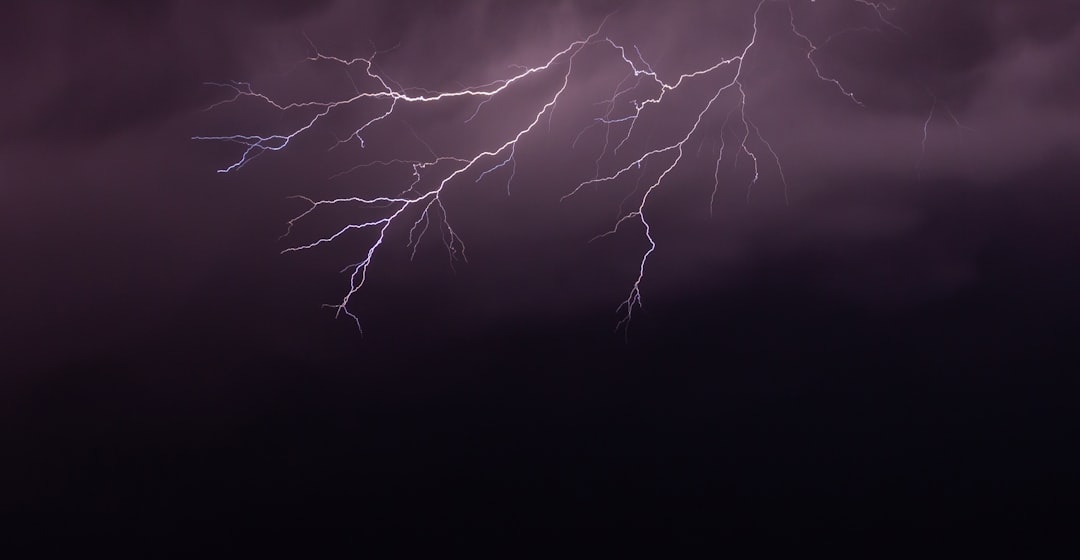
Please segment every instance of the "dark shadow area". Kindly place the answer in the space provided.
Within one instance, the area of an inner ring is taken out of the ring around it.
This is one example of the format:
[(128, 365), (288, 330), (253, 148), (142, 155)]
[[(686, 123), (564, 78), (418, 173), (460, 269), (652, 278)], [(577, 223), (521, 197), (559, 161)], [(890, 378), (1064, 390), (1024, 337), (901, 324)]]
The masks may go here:
[[(630, 344), (601, 328), (611, 317), (581, 317), (579, 321), (524, 325), (479, 337), (377, 347), (361, 342), (332, 355), (305, 360), (277, 357), (272, 347), (233, 353), (190, 346), (167, 364), (154, 361), (165, 349), (132, 361), (119, 354), (57, 369), (39, 378), (4, 431), (14, 433), (5, 467), (9, 511), (87, 515), (104, 518), (309, 523), (367, 520), (395, 524), (709, 525), (778, 531), (841, 527), (849, 531), (1055, 526), (1078, 494), (1073, 437), (1077, 356), (1067, 334), (1075, 327), (1076, 298), (1068, 299), (1076, 262), (1034, 255), (1023, 234), (1006, 236), (981, 254), (979, 282), (941, 300), (880, 313), (825, 298), (790, 281), (800, 277), (799, 265), (773, 263), (723, 297), (670, 298), (645, 308), (633, 326)], [(341, 336), (341, 323), (312, 321), (330, 337)]]

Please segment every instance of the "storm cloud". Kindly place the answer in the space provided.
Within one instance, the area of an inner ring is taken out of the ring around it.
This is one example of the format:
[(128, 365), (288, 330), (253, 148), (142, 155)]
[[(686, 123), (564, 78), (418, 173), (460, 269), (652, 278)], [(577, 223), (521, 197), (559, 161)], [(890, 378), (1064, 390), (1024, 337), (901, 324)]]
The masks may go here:
[[(9, 75), (0, 108), (0, 172), (4, 235), (15, 242), (6, 253), (8, 318), (27, 341), (49, 340), (77, 356), (146, 329), (166, 329), (189, 309), (236, 308), (228, 329), (261, 329), (257, 319), (282, 305), (310, 309), (312, 316), (345, 287), (335, 271), (356, 259), (347, 242), (318, 254), (278, 256), (286, 220), (303, 210), (288, 195), (354, 194), (392, 176), (332, 175), (398, 149), (424, 153), (414, 134), (441, 150), (479, 148), (507, 135), (558, 80), (558, 72), (538, 79), (482, 111), (475, 127), (460, 128), (476, 104), (461, 103), (433, 112), (417, 107), (372, 133), (372, 149), (326, 151), (364, 111), (331, 118), (292, 151), (268, 154), (235, 174), (214, 174), (238, 155), (233, 146), (192, 142), (195, 135), (278, 132), (288, 123), (252, 103), (211, 107), (223, 94), (204, 82), (247, 80), (288, 100), (340, 95), (352, 86), (338, 67), (296, 65), (312, 50), (349, 58), (381, 50), (379, 68), (405, 86), (440, 89), (504, 78), (514, 64), (537, 64), (610, 17), (602, 33), (639, 49), (666, 79), (735, 53), (748, 36), (753, 2), (382, 2), (159, 2), (20, 2), (5, 19), (0, 57)], [(869, 304), (910, 301), (950, 292), (978, 279), (977, 257), (1007, 217), (1007, 203), (957, 231), (943, 226), (936, 214), (1013, 196), (1033, 198), (1068, 188), (1061, 171), (1042, 172), (1039, 186), (1028, 180), (1040, 169), (1063, 169), (1077, 156), (1080, 20), (1074, 2), (957, 2), (911, 1), (888, 14), (903, 32), (882, 24), (868, 6), (845, 2), (791, 3), (805, 31), (817, 41), (847, 29), (814, 55), (825, 73), (838, 78), (865, 103), (860, 108), (811, 74), (802, 44), (789, 33), (785, 3), (765, 3), (759, 47), (748, 70), (749, 112), (784, 161), (790, 204), (783, 204), (779, 178), (769, 166), (748, 202), (745, 177), (736, 170), (721, 183), (719, 206), (708, 216), (720, 110), (711, 117), (695, 152), (664, 187), (654, 210), (658, 248), (644, 286), (647, 297), (691, 297), (754, 271), (764, 262), (812, 259), (802, 283)], [(367, 311), (371, 328), (394, 317), (409, 331), (409, 314), (435, 314), (466, 329), (541, 316), (568, 317), (615, 307), (629, 285), (643, 244), (637, 231), (589, 244), (589, 239), (609, 228), (633, 178), (560, 203), (560, 197), (589, 174), (600, 138), (589, 132), (575, 151), (569, 143), (597, 114), (595, 106), (626, 73), (599, 44), (586, 51), (548, 130), (536, 130), (522, 142), (512, 196), (506, 197), (502, 177), (462, 186), (447, 197), (452, 219), (470, 248), (472, 260), (454, 277), (435, 242), (413, 262), (397, 243), (376, 268)], [(666, 107), (634, 136), (646, 147), (679, 130), (705, 98), (707, 84)], [(340, 222), (311, 223), (310, 236), (334, 230)]]
[[(81, 521), (200, 519), (346, 524), (352, 527), (514, 523), (644, 526), (762, 528), (792, 543), (789, 527), (843, 528), (846, 540), (872, 529), (933, 525), (935, 537), (970, 521), (975, 540), (998, 534), (989, 524), (1038, 524), (1041, 543), (1048, 525), (1068, 523), (1047, 504), (1076, 504), (1075, 414), (1079, 267), (1080, 13), (1076, 0), (888, 0), (887, 24), (867, 1), (767, 0), (744, 79), (750, 116), (781, 158), (787, 186), (769, 156), (752, 190), (750, 159), (725, 159), (714, 194), (715, 160), (734, 98), (721, 98), (647, 208), (656, 244), (642, 286), (644, 302), (627, 331), (614, 330), (647, 243), (635, 223), (597, 240), (667, 163), (652, 159), (623, 178), (559, 199), (596, 172), (604, 129), (589, 128), (628, 70), (607, 43), (581, 51), (559, 107), (518, 145), (514, 181), (506, 169), (453, 181), (443, 197), (450, 221), (468, 249), (468, 262), (451, 262), (435, 231), (412, 257), (405, 227), (392, 231), (354, 305), (365, 334), (320, 305), (340, 301), (349, 280), (340, 270), (363, 257), (363, 233), (303, 252), (280, 253), (386, 209), (344, 209), (309, 215), (282, 238), (309, 198), (397, 193), (411, 180), (408, 169), (354, 166), (381, 158), (476, 153), (522, 128), (559, 85), (565, 66), (531, 77), (480, 109), (475, 99), (409, 106), (367, 131), (364, 143), (335, 144), (386, 107), (383, 101), (338, 110), (289, 145), (228, 174), (216, 172), (242, 157), (237, 143), (194, 141), (195, 136), (282, 133), (306, 118), (247, 99), (224, 105), (230, 91), (206, 82), (244, 81), (282, 101), (341, 99), (372, 83), (336, 64), (303, 62), (313, 54), (376, 57), (379, 71), (407, 88), (452, 89), (504, 78), (596, 30), (639, 51), (666, 81), (738, 53), (749, 37), (756, 0), (439, 1), (361, 0), (27, 0), (6, 3), (0, 25), (0, 341), (0, 510), (19, 516), (65, 511)], [(696, 79), (643, 117), (626, 148), (598, 164), (606, 173), (679, 136), (727, 74)], [(863, 103), (856, 104), (807, 64), (807, 45), (790, 32), (789, 5), (806, 35), (822, 45), (813, 59)]]

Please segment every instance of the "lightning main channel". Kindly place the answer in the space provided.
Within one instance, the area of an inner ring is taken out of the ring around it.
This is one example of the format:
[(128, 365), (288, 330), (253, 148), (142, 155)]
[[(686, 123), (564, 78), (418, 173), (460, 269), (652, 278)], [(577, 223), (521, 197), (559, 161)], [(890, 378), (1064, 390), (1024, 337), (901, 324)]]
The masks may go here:
[[(352, 319), (362, 331), (360, 318), (349, 305), (367, 281), (380, 254), (399, 222), (408, 228), (403, 240), (414, 258), (421, 240), (437, 231), (452, 263), (466, 258), (465, 243), (452, 226), (444, 202), (455, 184), (480, 182), (500, 170), (508, 170), (505, 186), (509, 194), (516, 170), (519, 143), (547, 118), (549, 126), (554, 112), (574, 78), (575, 63), (583, 52), (592, 49), (626, 74), (609, 97), (596, 104), (605, 109), (574, 138), (571, 147), (577, 151), (585, 131), (603, 127), (603, 142), (594, 161), (594, 175), (566, 191), (561, 200), (570, 199), (586, 187), (620, 180), (638, 171), (638, 185), (620, 205), (620, 214), (611, 227), (593, 239), (611, 236), (636, 223), (648, 246), (642, 254), (627, 297), (618, 306), (618, 326), (625, 329), (642, 303), (643, 285), (651, 256), (659, 249), (649, 217), (650, 201), (683, 162), (691, 138), (702, 135), (705, 122), (720, 122), (719, 149), (715, 155), (713, 194), (709, 201), (711, 211), (721, 181), (720, 168), (725, 157), (748, 158), (752, 175), (746, 188), (748, 197), (761, 178), (763, 165), (771, 165), (782, 183), (786, 201), (788, 184), (780, 156), (747, 111), (753, 99), (745, 81), (749, 61), (763, 39), (760, 30), (765, 11), (782, 13), (783, 24), (805, 51), (806, 62), (814, 77), (859, 108), (864, 103), (836, 77), (822, 70), (816, 58), (838, 35), (859, 31), (904, 32), (891, 18), (895, 9), (884, 3), (865, 0), (834, 0), (864, 14), (867, 25), (840, 29), (817, 42), (800, 27), (793, 0), (753, 0), (745, 42), (734, 52), (697, 69), (666, 80), (646, 60), (638, 46), (618, 43), (604, 32), (612, 16), (605, 17), (591, 33), (566, 45), (537, 66), (512, 66), (509, 76), (488, 83), (444, 91), (403, 87), (381, 71), (375, 62), (380, 53), (349, 59), (324, 54), (312, 45), (314, 53), (301, 62), (331, 64), (348, 69), (361, 68), (370, 87), (361, 90), (353, 80), (353, 94), (331, 101), (280, 102), (246, 82), (210, 83), (229, 94), (210, 109), (247, 98), (285, 114), (298, 114), (300, 124), (283, 132), (193, 137), (197, 140), (233, 143), (242, 148), (239, 158), (217, 171), (232, 174), (250, 165), (259, 155), (286, 150), (298, 136), (308, 133), (334, 115), (362, 105), (375, 107), (375, 115), (358, 124), (331, 148), (355, 142), (365, 149), (406, 106), (446, 104), (455, 99), (476, 100), (476, 109), (462, 124), (469, 124), (493, 99), (523, 95), (517, 86), (532, 76), (550, 76), (555, 90), (524, 112), (525, 125), (501, 138), (488, 139), (486, 147), (470, 153), (440, 154), (411, 131), (429, 153), (422, 157), (402, 157), (360, 163), (338, 175), (379, 167), (400, 167), (409, 171), (412, 179), (393, 195), (318, 199), (298, 195), (309, 207), (288, 222), (285, 238), (297, 223), (323, 208), (349, 205), (382, 212), (377, 218), (345, 225), (331, 235), (286, 248), (283, 253), (310, 250), (337, 241), (350, 232), (373, 231), (372, 240), (361, 247), (361, 259), (345, 268), (350, 284), (340, 300), (326, 306)], [(689, 112), (693, 118), (671, 142), (630, 154), (628, 163), (608, 174), (601, 173), (601, 161), (630, 149), (645, 115), (685, 109), (685, 101), (671, 102), (672, 95), (692, 83), (712, 84), (704, 100)], [(642, 190), (641, 181), (645, 168), (661, 170)], [(724, 112), (716, 108), (727, 93), (735, 100)], [(923, 128), (922, 146), (925, 151), (927, 129)], [(783, 6), (783, 10), (765, 10), (772, 6)]]

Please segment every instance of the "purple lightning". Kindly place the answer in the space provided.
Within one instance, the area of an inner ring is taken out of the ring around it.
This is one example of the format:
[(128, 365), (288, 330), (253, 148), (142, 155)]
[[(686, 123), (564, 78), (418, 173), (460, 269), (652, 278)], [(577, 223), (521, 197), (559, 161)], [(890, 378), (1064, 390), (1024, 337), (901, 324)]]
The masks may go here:
[[(375, 63), (378, 52), (366, 58), (343, 59), (315, 51), (306, 61), (361, 68), (373, 87), (363, 91), (353, 82), (354, 94), (338, 100), (280, 103), (245, 82), (213, 83), (231, 94), (212, 108), (248, 97), (282, 112), (306, 114), (301, 125), (281, 134), (257, 135), (198, 136), (194, 139), (236, 143), (244, 148), (239, 158), (218, 172), (225, 173), (241, 170), (261, 154), (285, 150), (296, 137), (313, 129), (334, 112), (363, 103), (386, 104), (377, 113), (332, 147), (355, 141), (364, 149), (388, 121), (405, 106), (442, 103), (452, 99), (477, 99), (475, 111), (463, 122), (470, 123), (494, 98), (514, 95), (516, 85), (531, 76), (553, 74), (558, 88), (537, 106), (526, 126), (472, 154), (440, 155), (412, 131), (431, 157), (391, 159), (362, 163), (341, 173), (349, 173), (376, 166), (402, 166), (411, 170), (412, 179), (396, 196), (359, 196), (318, 200), (299, 195), (310, 207), (288, 222), (287, 236), (295, 224), (322, 208), (350, 204), (384, 211), (378, 219), (345, 225), (332, 235), (286, 249), (282, 252), (304, 251), (328, 244), (356, 230), (374, 230), (374, 239), (363, 248), (361, 260), (347, 267), (350, 287), (339, 302), (328, 306), (360, 323), (359, 317), (349, 307), (352, 299), (363, 287), (393, 227), (402, 221), (409, 226), (404, 241), (414, 257), (421, 240), (434, 229), (440, 232), (451, 261), (465, 258), (465, 244), (451, 225), (444, 202), (451, 186), (469, 179), (477, 183), (498, 170), (507, 170), (506, 188), (509, 193), (514, 179), (519, 142), (547, 118), (549, 128), (554, 112), (574, 78), (575, 60), (587, 49), (597, 49), (627, 74), (613, 89), (611, 97), (596, 104), (604, 110), (574, 138), (571, 147), (577, 149), (584, 132), (602, 126), (604, 139), (594, 163), (594, 175), (562, 195), (564, 201), (587, 187), (620, 180), (637, 170), (638, 186), (623, 200), (614, 226), (595, 238), (612, 236), (630, 224), (639, 224), (648, 246), (642, 255), (627, 298), (618, 306), (621, 327), (626, 327), (642, 301), (642, 288), (650, 258), (658, 248), (648, 216), (651, 199), (675, 169), (683, 164), (688, 142), (702, 134), (703, 122), (720, 121), (719, 146), (713, 170), (714, 184), (710, 212), (721, 182), (721, 163), (728, 156), (748, 158), (753, 173), (746, 191), (748, 197), (761, 178), (762, 166), (771, 161), (787, 195), (788, 184), (780, 156), (746, 110), (753, 99), (744, 80), (750, 59), (758, 45), (763, 8), (777, 3), (785, 6), (784, 21), (793, 37), (802, 45), (809, 70), (819, 80), (859, 108), (864, 103), (836, 77), (822, 71), (817, 58), (836, 37), (852, 31), (904, 32), (891, 18), (894, 7), (867, 0), (836, 0), (850, 3), (852, 10), (866, 11), (874, 25), (843, 29), (817, 41), (801, 29), (791, 0), (758, 0), (747, 24), (749, 37), (739, 50), (704, 67), (664, 81), (636, 45), (624, 46), (604, 34), (609, 15), (588, 35), (565, 46), (537, 67), (511, 66), (511, 76), (485, 84), (446, 91), (405, 88), (379, 71)], [(631, 156), (631, 161), (609, 174), (601, 174), (602, 161), (627, 150), (643, 114), (669, 110), (671, 92), (710, 76), (728, 76), (692, 111), (693, 119), (673, 142)], [(921, 148), (925, 152), (930, 123), (939, 104), (936, 100), (923, 126)], [(646, 169), (661, 169), (644, 189), (639, 188)], [(727, 93), (734, 102), (722, 112), (715, 108)]]

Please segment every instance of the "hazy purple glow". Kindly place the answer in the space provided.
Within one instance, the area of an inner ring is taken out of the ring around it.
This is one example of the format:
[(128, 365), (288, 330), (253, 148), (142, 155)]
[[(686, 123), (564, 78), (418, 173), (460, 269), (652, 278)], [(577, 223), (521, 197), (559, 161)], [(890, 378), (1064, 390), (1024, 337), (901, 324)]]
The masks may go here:
[[(0, 104), (0, 210), (8, 239), (8, 317), (26, 340), (60, 340), (74, 355), (165, 324), (228, 279), (248, 294), (227, 332), (263, 325), (290, 303), (305, 309), (341, 297), (348, 283), (332, 273), (364, 257), (364, 235), (286, 258), (254, 256), (282, 250), (275, 240), (307, 205), (286, 197), (299, 194), (314, 200), (399, 194), (412, 180), (412, 168), (371, 167), (336, 176), (368, 161), (431, 158), (417, 135), (441, 155), (461, 157), (496, 148), (528, 124), (561, 84), (565, 64), (530, 77), (478, 109), (480, 98), (407, 104), (366, 130), (364, 149), (356, 140), (328, 149), (388, 108), (387, 99), (352, 107), (297, 138), (288, 150), (260, 157), (238, 173), (214, 174), (245, 147), (189, 140), (193, 136), (279, 133), (304, 124), (253, 98), (205, 111), (229, 96), (205, 81), (247, 80), (282, 102), (343, 99), (356, 91), (340, 64), (302, 62), (313, 53), (305, 35), (325, 54), (351, 58), (398, 46), (375, 57), (384, 74), (402, 85), (450, 91), (515, 76), (519, 65), (540, 66), (614, 13), (602, 32), (638, 63), (639, 52), (665, 83), (742, 52), (757, 2), (625, 2), (575, 3), (396, 2), (234, 3), (22, 3), (0, 24), (7, 39), (0, 51), (9, 79)], [(876, 259), (862, 255), (837, 270), (811, 266), (798, 283), (871, 304), (911, 301), (960, 288), (978, 277), (976, 255), (1003, 216), (983, 216), (955, 227), (955, 241), (924, 243), (929, 207), (965, 208), (994, 192), (1028, 190), (1027, 175), (1048, 161), (1075, 157), (1080, 144), (1077, 73), (1064, 71), (1080, 54), (1080, 27), (1071, 1), (901, 2), (886, 16), (905, 32), (882, 23), (876, 11), (851, 0), (791, 2), (800, 31), (821, 47), (812, 53), (822, 75), (839, 81), (863, 106), (817, 75), (807, 60), (808, 44), (790, 31), (786, 2), (767, 2), (746, 76), (749, 116), (781, 158), (789, 203), (772, 156), (752, 137), (766, 164), (752, 190), (751, 159), (728, 157), (739, 140), (738, 113), (719, 134), (733, 100), (721, 98), (646, 208), (658, 247), (650, 256), (642, 289), (652, 300), (710, 292), (746, 276), (758, 260), (814, 253), (842, 260), (852, 246), (879, 244), (897, 249)], [(453, 273), (433, 227), (411, 263), (407, 219), (382, 249), (362, 298), (353, 303), (367, 325), (389, 332), (392, 317), (451, 316), (459, 328), (479, 328), (536, 317), (573, 318), (579, 311), (608, 312), (628, 297), (648, 244), (640, 224), (589, 244), (637, 206), (641, 194), (673, 160), (655, 158), (625, 179), (590, 185), (560, 204), (583, 180), (616, 172), (647, 151), (672, 143), (731, 74), (711, 76), (648, 108), (627, 145), (613, 154), (628, 126), (597, 123), (596, 117), (627, 116), (630, 104), (604, 105), (631, 68), (609, 43), (599, 42), (581, 50), (558, 108), (523, 138), (513, 162), (473, 182), (509, 154), (478, 161), (473, 174), (451, 184), (444, 203), (455, 230), (468, 245), (470, 262)], [(302, 245), (331, 235), (362, 215), (354, 208), (330, 211), (295, 225), (287, 243)], [(958, 183), (974, 190), (950, 202), (939, 202), (936, 193)], [(645, 75), (634, 97), (657, 95), (656, 85)], [(720, 139), (728, 149), (717, 174)], [(361, 70), (352, 77), (375, 92)], [(431, 166), (428, 179), (452, 167)], [(293, 335), (269, 333), (291, 343)]]
[[(726, 3), (723, 16), (741, 24), (741, 32), (731, 33), (736, 48), (714, 48), (706, 42), (699, 49), (710, 57), (706, 63), (670, 71), (647, 62), (656, 54), (613, 38), (619, 28), (640, 26), (640, 19), (654, 16), (646, 5), (607, 14), (593, 31), (559, 49), (540, 64), (511, 64), (507, 71), (481, 85), (442, 89), (403, 85), (381, 66), (383, 53), (347, 59), (316, 50), (303, 62), (323, 71), (343, 73), (353, 88), (352, 92), (313, 92), (297, 99), (281, 100), (246, 82), (213, 83), (231, 95), (215, 106), (247, 100), (266, 105), (299, 124), (279, 132), (197, 136), (196, 140), (214, 140), (242, 145), (242, 155), (219, 172), (239, 172), (261, 154), (287, 150), (298, 137), (329, 127), (337, 139), (330, 150), (360, 147), (352, 152), (360, 162), (332, 178), (376, 168), (406, 168), (412, 181), (386, 188), (369, 183), (360, 188), (362, 194), (319, 199), (298, 195), (311, 206), (288, 223), (289, 227), (338, 206), (378, 210), (373, 218), (353, 221), (314, 241), (291, 246), (283, 252), (310, 250), (335, 241), (356, 243), (362, 259), (347, 267), (350, 288), (333, 308), (361, 323), (349, 304), (364, 285), (385, 243), (402, 236), (413, 258), (426, 235), (438, 231), (452, 262), (465, 258), (466, 244), (452, 224), (444, 201), (462, 184), (501, 178), (509, 195), (518, 169), (518, 150), (528, 137), (552, 131), (558, 113), (562, 125), (585, 121), (569, 145), (578, 154), (594, 155), (592, 176), (561, 195), (562, 202), (589, 188), (633, 182), (634, 189), (621, 198), (617, 220), (593, 240), (634, 228), (646, 241), (628, 296), (619, 307), (625, 326), (640, 303), (650, 257), (659, 248), (649, 218), (653, 196), (680, 172), (700, 175), (703, 168), (685, 162), (704, 153), (712, 164), (712, 191), (707, 203), (711, 214), (722, 185), (743, 182), (748, 200), (766, 173), (770, 182), (780, 183), (785, 204), (789, 197), (783, 160), (768, 138), (785, 135), (784, 122), (770, 119), (770, 99), (757, 103), (757, 88), (768, 98), (779, 67), (786, 72), (812, 72), (817, 84), (800, 83), (795, 93), (801, 114), (818, 113), (815, 99), (829, 91), (863, 110), (867, 104), (817, 59), (843, 48), (833, 45), (849, 34), (869, 42), (881, 35), (907, 36), (894, 19), (896, 7), (862, 0), (840, 2), (820, 15), (814, 2), (759, 0)], [(473, 108), (447, 142), (428, 141), (438, 133), (409, 122), (424, 105), (450, 105), (456, 112), (471, 104)], [(960, 131), (970, 131), (947, 103), (928, 90), (915, 172), (921, 177), (932, 132), (944, 117)], [(383, 160), (366, 153), (388, 135), (402, 135), (402, 127), (412, 133), (413, 142)], [(829, 149), (845, 158), (860, 158), (852, 149), (833, 143)], [(681, 27), (690, 23), (669, 15), (660, 25)], [(805, 67), (790, 64), (792, 47), (797, 46)], [(359, 242), (352, 239), (365, 231), (375, 232)], [(898, 148), (878, 145), (877, 151), (896, 152)], [(837, 119), (851, 119), (850, 111), (838, 113)], [(488, 61), (478, 56), (472, 61), (482, 66)], [(770, 125), (763, 133), (758, 116)], [(605, 98), (597, 89), (612, 92)]]

